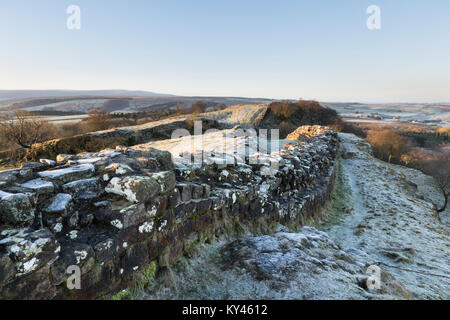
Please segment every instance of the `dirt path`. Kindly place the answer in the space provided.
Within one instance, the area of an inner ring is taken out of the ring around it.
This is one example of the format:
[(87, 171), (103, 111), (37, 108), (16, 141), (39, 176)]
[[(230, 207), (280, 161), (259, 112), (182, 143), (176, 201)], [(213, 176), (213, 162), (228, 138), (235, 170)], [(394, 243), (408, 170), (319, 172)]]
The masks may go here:
[[(437, 220), (431, 200), (438, 201), (439, 193), (431, 178), (418, 171), (386, 163), (371, 157), (369, 145), (352, 135), (340, 134), (341, 144), (340, 180), (333, 207), (321, 227), (331, 238), (345, 249), (355, 248), (365, 252), (375, 261), (379, 261), (392, 266), (421, 272), (444, 275), (450, 278), (450, 261), (449, 210), (441, 214), (442, 224)], [(391, 267), (381, 267), (395, 276), (415, 298), (428, 299), (448, 299), (450, 295), (450, 279), (425, 275), (402, 270)]]

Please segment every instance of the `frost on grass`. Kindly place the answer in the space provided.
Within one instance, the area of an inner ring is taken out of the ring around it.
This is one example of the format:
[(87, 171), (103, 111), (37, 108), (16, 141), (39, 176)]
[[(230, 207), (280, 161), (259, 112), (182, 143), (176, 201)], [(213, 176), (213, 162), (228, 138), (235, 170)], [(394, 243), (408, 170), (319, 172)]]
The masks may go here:
[[(440, 224), (435, 217), (431, 200), (438, 191), (429, 179), (418, 171), (386, 163), (372, 157), (370, 145), (352, 135), (341, 134), (341, 147), (342, 156), (335, 195), (331, 208), (317, 228), (303, 227), (297, 234), (282, 226), (277, 234), (262, 236), (244, 236), (237, 239), (223, 240), (200, 247), (194, 259), (181, 259), (173, 268), (175, 289), (160, 281), (149, 291), (140, 293), (135, 297), (146, 299), (450, 299), (450, 283), (448, 279), (423, 274), (422, 272), (448, 276), (450, 272), (448, 256), (450, 242), (447, 224)], [(382, 285), (381, 290), (368, 290), (367, 285), (367, 268), (378, 261), (397, 268), (381, 265)], [(411, 187), (410, 181), (422, 182), (417, 189)], [(445, 222), (448, 217), (448, 210), (441, 219)], [(426, 197), (419, 197), (417, 193), (423, 193)], [(415, 271), (405, 271), (398, 268)]]

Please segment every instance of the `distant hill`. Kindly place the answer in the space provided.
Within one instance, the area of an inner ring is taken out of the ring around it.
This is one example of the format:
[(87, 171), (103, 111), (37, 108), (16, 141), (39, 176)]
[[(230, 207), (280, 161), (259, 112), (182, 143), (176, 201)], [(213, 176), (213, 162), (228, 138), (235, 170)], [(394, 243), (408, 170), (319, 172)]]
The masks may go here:
[(118, 90), (0, 90), (0, 100), (22, 99), (31, 98), (54, 97), (61, 97), (94, 96), (107, 96), (111, 97), (120, 96), (118, 97), (127, 96), (133, 96), (148, 97), (163, 96), (168, 97), (174, 95), (156, 93), (147, 91), (140, 91)]
[(41, 91), (25, 90), (0, 90), (0, 110), (10, 110), (21, 109), (32, 112), (43, 112), (47, 111), (87, 113), (91, 110), (102, 110), (108, 112), (133, 112), (146, 111), (154, 109), (160, 110), (180, 108), (189, 108), (198, 101), (203, 101), (208, 107), (221, 106), (229, 106), (239, 104), (270, 103), (274, 100), (259, 98), (231, 97), (202, 97), (194, 96), (190, 97), (170, 95), (141, 91), (113, 90), (80, 91), (72, 90), (45, 90)]

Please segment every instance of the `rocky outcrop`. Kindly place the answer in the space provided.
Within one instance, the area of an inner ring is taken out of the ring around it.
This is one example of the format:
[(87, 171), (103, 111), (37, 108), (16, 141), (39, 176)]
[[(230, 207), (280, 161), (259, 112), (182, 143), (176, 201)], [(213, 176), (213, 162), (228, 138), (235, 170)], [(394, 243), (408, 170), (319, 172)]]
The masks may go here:
[[(294, 226), (300, 226), (319, 215), (320, 209), (327, 201), (333, 188), (337, 145), (337, 136), (333, 131), (326, 130), (306, 141), (291, 142), (269, 157), (277, 160), (279, 168), (272, 174), (266, 174), (269, 169), (267, 163), (248, 164), (237, 156), (227, 155), (235, 160), (229, 164), (206, 159), (200, 164), (187, 165), (173, 162), (170, 153), (142, 145), (138, 147), (119, 147), (98, 152), (73, 155), (60, 154), (55, 162), (44, 160), (36, 164), (28, 163), (29, 168), (0, 172), (0, 298), (5, 299), (67, 299), (96, 298), (113, 293), (129, 285), (137, 273), (144, 271), (151, 261), (156, 261), (160, 267), (170, 266), (177, 258), (186, 253), (197, 243), (227, 232), (240, 232), (246, 227), (257, 233), (269, 233), (273, 224), (277, 222)], [(66, 283), (69, 266), (78, 266), (81, 273), (81, 289), (68, 289)]]
[(287, 134), (286, 140), (308, 140), (317, 135), (321, 135), (325, 134), (326, 130), (329, 130), (329, 128), (321, 126), (316, 125), (314, 126), (301, 126), (299, 127), (294, 131), (288, 135)]

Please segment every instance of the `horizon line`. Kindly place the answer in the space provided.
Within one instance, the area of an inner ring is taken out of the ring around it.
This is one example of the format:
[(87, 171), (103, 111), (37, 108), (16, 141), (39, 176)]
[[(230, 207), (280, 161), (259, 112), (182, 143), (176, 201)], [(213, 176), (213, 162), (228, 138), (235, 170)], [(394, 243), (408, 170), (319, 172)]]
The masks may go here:
[[(103, 91), (117, 91), (140, 92), (152, 94), (156, 97), (173, 97), (196, 98), (230, 98), (253, 99), (275, 100), (279, 101), (284, 100), (310, 100), (325, 103), (344, 103), (367, 104), (450, 104), (450, 101), (429, 101), (425, 102), (413, 101), (400, 101), (402, 102), (383, 101), (343, 100), (324, 100), (312, 98), (303, 99), (301, 98), (289, 98), (291, 97), (284, 98), (262, 97), (241, 96), (235, 95), (187, 95), (172, 93), (163, 93), (142, 89), (0, 89), (0, 92), (13, 91), (29, 91), (34, 92), (55, 91), (60, 92), (67, 91), (80, 92), (84, 91), (88, 92)], [(25, 97), (23, 98), (8, 98), (4, 100), (17, 99), (27, 99), (40, 98), (38, 97)], [(146, 96), (130, 95), (130, 97), (144, 97)], [(52, 97), (51, 95), (46, 97)], [(1, 97), (0, 101), (2, 101)]]

